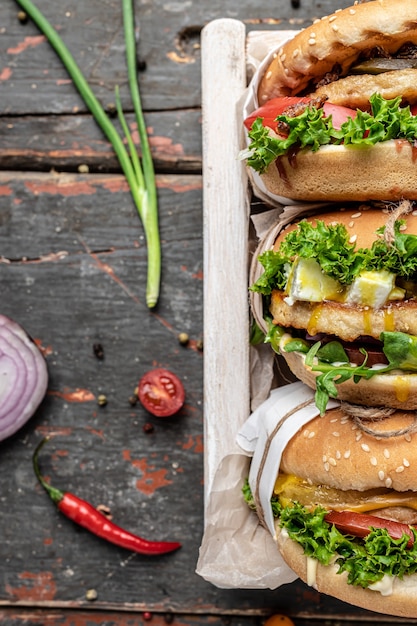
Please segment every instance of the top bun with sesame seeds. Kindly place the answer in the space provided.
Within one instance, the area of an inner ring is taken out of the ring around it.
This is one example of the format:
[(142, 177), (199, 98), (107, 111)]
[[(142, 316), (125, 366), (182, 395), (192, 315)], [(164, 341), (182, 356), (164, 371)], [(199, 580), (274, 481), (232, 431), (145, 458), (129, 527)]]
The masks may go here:
[[(331, 508), (335, 510), (354, 510), (365, 512), (384, 510), (384, 516), (399, 521), (417, 524), (417, 483), (414, 476), (417, 466), (417, 416), (414, 412), (373, 408), (341, 403), (340, 407), (326, 411), (324, 416), (315, 418), (309, 422), (288, 442), (281, 459), (280, 471), (287, 475), (297, 475), (312, 484), (323, 485), (344, 492), (338, 495), (339, 505), (333, 502)], [(382, 499), (375, 498), (375, 493), (356, 494), (355, 502), (349, 504), (349, 491), (365, 492), (375, 489), (381, 490)], [(398, 492), (412, 491), (411, 497), (400, 496), (395, 502), (391, 490)], [(320, 496), (316, 494), (315, 504), (320, 503)], [(405, 512), (399, 512), (397, 508), (405, 508)], [(329, 499), (325, 503), (329, 509)], [(392, 507), (393, 513), (388, 514)]]
[[(261, 67), (257, 79), (257, 109), (245, 119), (250, 141), (246, 154), (248, 166), (259, 173), (268, 192), (278, 197), (304, 201), (349, 200), (398, 200), (404, 197), (417, 199), (417, 179), (414, 148), (417, 123), (411, 119), (412, 130), (397, 129), (393, 134), (386, 129), (376, 137), (374, 118), (380, 116), (382, 103), (395, 100), (383, 123), (389, 125), (389, 119), (395, 109), (398, 120), (408, 105), (412, 119), (417, 104), (417, 0), (374, 0), (358, 3), (320, 19), (297, 34), (278, 49), (269, 65)], [(305, 121), (297, 123), (311, 108), (322, 113), (326, 129), (318, 129), (316, 116), (306, 132)], [(357, 110), (366, 112), (366, 122)], [(261, 133), (262, 126), (269, 130), (266, 135)], [(329, 117), (332, 121), (332, 130), (329, 129)]]
[[(331, 15), (322, 17), (309, 27), (302, 30), (293, 38), (283, 45), (265, 72), (259, 84), (258, 99), (260, 105), (275, 97), (316, 93), (318, 84), (327, 76), (331, 75), (339, 80), (350, 74), (352, 68), (360, 61), (378, 57), (386, 58), (395, 55), (408, 44), (417, 44), (417, 0), (375, 0), (369, 2), (357, 3), (342, 10), (338, 10)], [(345, 91), (344, 100), (336, 103), (349, 107), (363, 105), (363, 101), (354, 100), (360, 95)], [(417, 102), (417, 88), (411, 102)], [(375, 82), (382, 75), (378, 74), (373, 74)], [(392, 98), (402, 93), (398, 91)]]
[(328, 411), (323, 417), (317, 417), (303, 426), (287, 444), (282, 456), (279, 473), (274, 487), (272, 499), (280, 503), (272, 508), (277, 514), (275, 525), (277, 545), (285, 561), (302, 580), (320, 592), (372, 611), (404, 617), (414, 617), (417, 613), (417, 536), (415, 526), (417, 522), (417, 485), (415, 479), (417, 431), (416, 414), (412, 412), (364, 410), (360, 407), (343, 404), (339, 407)]
[(325, 411), (329, 397), (367, 406), (384, 406), (406, 410), (417, 410), (417, 213), (412, 202), (406, 201), (387, 207), (362, 204), (327, 205), (326, 209), (304, 212), (292, 223), (268, 234), (255, 253), (251, 267), (250, 303), (254, 318), (275, 350), (281, 355), (294, 375), (316, 391), (316, 403), (321, 412)]

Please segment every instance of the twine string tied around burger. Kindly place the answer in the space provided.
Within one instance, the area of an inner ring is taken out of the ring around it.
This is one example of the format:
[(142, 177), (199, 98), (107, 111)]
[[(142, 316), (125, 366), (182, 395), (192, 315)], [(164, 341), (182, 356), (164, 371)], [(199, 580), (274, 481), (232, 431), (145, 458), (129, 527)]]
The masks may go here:
[[(301, 382), (295, 382), (272, 390), (270, 396), (259, 408), (254, 411), (242, 427), (237, 436), (237, 443), (247, 453), (252, 455), (248, 480), (255, 502), (258, 516), (261, 523), (271, 534), (275, 539), (275, 527), (271, 504), (271, 498), (278, 473), (282, 454), (288, 442), (301, 427), (320, 414), (314, 402), (314, 391)], [(334, 408), (341, 404), (335, 400), (330, 400), (328, 408)]]
[(269, 436), (266, 442), (262, 457), (261, 457), (255, 483), (255, 488), (252, 493), (254, 500), (258, 516), (262, 525), (267, 526), (265, 519), (265, 510), (260, 495), (260, 485), (263, 472), (273, 439), (276, 436), (286, 420), (290, 419), (296, 412), (311, 405), (311, 398), (310, 398), (298, 406), (294, 407), (282, 416)]
[(417, 412), (410, 412), (411, 422), (409, 426), (400, 429), (388, 430), (379, 430), (373, 426), (379, 422), (386, 422), (387, 419), (396, 412), (396, 409), (385, 407), (375, 407), (361, 406), (345, 402), (341, 402), (341, 410), (347, 416), (356, 424), (358, 428), (368, 435), (380, 439), (387, 439), (402, 436), (410, 435), (417, 432)]
[(395, 239), (395, 223), (403, 217), (412, 211), (414, 207), (412, 202), (408, 200), (403, 200), (390, 213), (386, 223), (384, 234), (384, 238), (387, 245), (392, 245)]

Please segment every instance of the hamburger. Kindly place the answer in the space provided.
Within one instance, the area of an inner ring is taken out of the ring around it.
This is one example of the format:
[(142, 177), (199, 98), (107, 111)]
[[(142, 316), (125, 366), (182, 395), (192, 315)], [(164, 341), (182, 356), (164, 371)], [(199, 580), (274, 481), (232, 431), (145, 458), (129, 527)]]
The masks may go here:
[[(279, 471), (272, 494), (271, 505), (274, 513), (275, 539), (285, 561), (302, 580), (319, 591), (365, 609), (406, 617), (415, 617), (417, 612), (417, 499), (415, 472), (417, 443), (416, 418), (413, 413), (393, 410), (388, 417), (353, 406), (343, 404), (307, 422), (288, 442), (282, 454)], [(257, 509), (256, 488), (251, 492), (247, 482), (244, 488), (245, 499), (251, 507)]]
[(346, 8), (324, 17), (298, 33), (275, 53), (270, 64), (266, 63), (259, 69), (256, 108), (244, 121), (248, 134), (248, 148), (241, 152), (251, 170), (258, 172), (268, 192), (276, 196), (305, 201), (384, 200), (395, 201), (404, 198), (417, 199), (417, 175), (416, 171), (417, 107), (417, 0), (373, 0)]
[(252, 309), (256, 321), (274, 350), (283, 357), (294, 375), (315, 390), (316, 405), (324, 415), (329, 397), (362, 405), (391, 407), (406, 410), (417, 410), (417, 213), (408, 201), (391, 208), (381, 208), (371, 204), (330, 206), (321, 212), (298, 216), (294, 222), (281, 229), (272, 247), (254, 254), (252, 276), (259, 276), (250, 287)]

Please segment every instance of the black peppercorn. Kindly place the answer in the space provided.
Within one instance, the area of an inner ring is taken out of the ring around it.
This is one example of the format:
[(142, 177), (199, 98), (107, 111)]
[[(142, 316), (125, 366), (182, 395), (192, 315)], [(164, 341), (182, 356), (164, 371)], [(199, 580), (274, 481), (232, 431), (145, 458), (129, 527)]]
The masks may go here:
[(102, 360), (104, 359), (104, 351), (102, 346), (100, 343), (96, 343), (94, 344), (93, 345), (93, 352), (97, 359)]

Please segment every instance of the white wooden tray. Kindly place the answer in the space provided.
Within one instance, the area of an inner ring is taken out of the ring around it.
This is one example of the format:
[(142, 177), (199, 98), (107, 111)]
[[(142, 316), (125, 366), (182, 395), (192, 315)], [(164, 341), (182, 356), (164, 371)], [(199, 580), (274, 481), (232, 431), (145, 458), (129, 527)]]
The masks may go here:
[(204, 237), (204, 358), (205, 494), (209, 493), (216, 468), (221, 458), (232, 451), (237, 426), (247, 418), (249, 409), (249, 324), (247, 289), (248, 236), (249, 202), (247, 191), (247, 179), (244, 164), (236, 158), (241, 147), (237, 116), (237, 103), (246, 88), (245, 28), (242, 22), (229, 19), (215, 20), (206, 26), (202, 35), (202, 99), (203, 121), (203, 215)]
[(250, 414), (248, 266), (250, 202), (245, 164), (236, 158), (243, 145), (243, 131), (241, 105), (248, 83), (250, 67), (254, 61), (259, 63), (271, 49), (295, 31), (253, 31), (247, 38), (244, 23), (231, 19), (220, 19), (209, 23), (202, 31), (202, 100), (203, 122), (203, 195), (204, 231), (204, 403), (205, 443), (205, 495), (210, 492), (215, 471), (221, 459), (235, 450), (235, 437), (240, 427)]
[[(242, 481), (248, 470), (248, 459), (236, 442), (236, 436), (250, 414), (251, 394), (251, 357), (253, 353), (249, 345), (249, 327), (250, 323), (248, 277), (250, 247), (249, 232), (251, 196), (245, 163), (237, 158), (244, 144), (243, 106), (248, 94), (247, 86), (251, 68), (257, 67), (270, 51), (294, 31), (254, 32), (247, 37), (244, 24), (236, 20), (224, 19), (212, 22), (205, 27), (202, 34), (203, 177), (204, 247), (204, 345), (205, 525), (196, 572), (217, 587), (247, 589), (273, 588), (294, 580), (295, 574), (283, 563), (269, 532), (259, 524), (242, 499)], [(267, 394), (269, 390), (264, 388), (261, 395)]]

